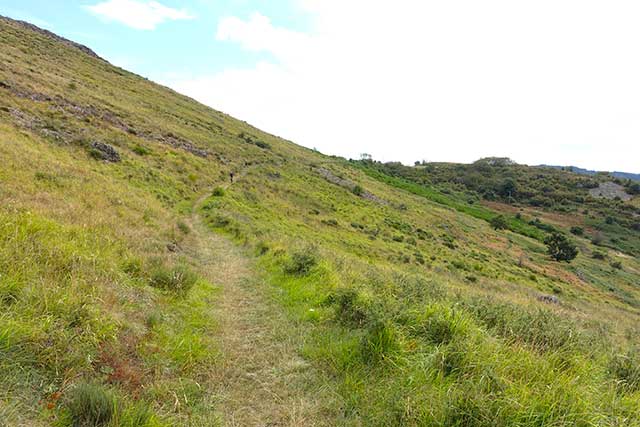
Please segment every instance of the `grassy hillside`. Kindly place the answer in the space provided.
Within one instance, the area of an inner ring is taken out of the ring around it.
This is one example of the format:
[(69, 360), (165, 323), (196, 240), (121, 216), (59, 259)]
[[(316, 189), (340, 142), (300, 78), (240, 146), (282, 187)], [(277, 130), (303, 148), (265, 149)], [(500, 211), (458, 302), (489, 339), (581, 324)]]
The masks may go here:
[(637, 425), (640, 418), (640, 374), (637, 327), (640, 308), (640, 266), (635, 251), (593, 246), (589, 233), (574, 237), (581, 253), (571, 264), (552, 262), (542, 241), (548, 231), (533, 222), (533, 211), (510, 215), (508, 230), (494, 230), (487, 221), (511, 206), (498, 199), (486, 204), (473, 194), (375, 168), (320, 154), (268, 134), (116, 67), (70, 44), (10, 20), (0, 19), (0, 266), (0, 425), (212, 426), (223, 425), (441, 425), (445, 426), (502, 425)]

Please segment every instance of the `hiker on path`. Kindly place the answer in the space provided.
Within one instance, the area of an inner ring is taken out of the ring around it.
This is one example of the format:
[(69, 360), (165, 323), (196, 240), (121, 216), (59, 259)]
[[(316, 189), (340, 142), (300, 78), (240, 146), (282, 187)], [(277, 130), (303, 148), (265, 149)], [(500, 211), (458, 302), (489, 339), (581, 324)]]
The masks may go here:
[(232, 170), (229, 175), (230, 177), (230, 182), (233, 183), (234, 181), (234, 173)]

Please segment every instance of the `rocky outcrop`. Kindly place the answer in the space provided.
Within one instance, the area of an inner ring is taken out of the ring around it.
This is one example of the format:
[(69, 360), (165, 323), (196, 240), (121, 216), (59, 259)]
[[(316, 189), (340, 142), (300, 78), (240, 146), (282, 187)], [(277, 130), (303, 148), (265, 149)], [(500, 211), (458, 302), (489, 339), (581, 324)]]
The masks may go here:
[(109, 162), (118, 162), (121, 160), (118, 151), (112, 146), (108, 144), (101, 142), (95, 141), (91, 143), (91, 153), (95, 158)]
[(590, 195), (594, 197), (604, 198), (608, 199), (612, 199), (619, 198), (624, 201), (632, 200), (632, 195), (627, 194), (624, 187), (614, 182), (604, 182), (599, 185), (599, 187), (589, 190)]
[[(328, 181), (332, 183), (345, 188), (355, 193), (360, 197), (384, 205), (389, 204), (384, 200), (365, 190), (360, 188), (356, 183), (348, 179), (343, 178), (339, 177), (334, 174), (329, 170), (325, 168), (319, 167), (321, 168), (315, 168), (315, 171)], [(357, 188), (361, 191), (356, 191)]]

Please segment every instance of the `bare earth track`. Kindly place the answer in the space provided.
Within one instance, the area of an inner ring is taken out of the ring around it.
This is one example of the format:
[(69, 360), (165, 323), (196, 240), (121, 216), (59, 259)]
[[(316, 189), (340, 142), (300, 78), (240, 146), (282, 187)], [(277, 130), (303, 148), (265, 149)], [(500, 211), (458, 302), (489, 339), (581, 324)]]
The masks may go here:
[[(187, 249), (200, 263), (207, 279), (221, 288), (221, 293), (213, 310), (215, 318), (219, 320), (218, 336), (221, 358), (211, 374), (211, 382), (216, 395), (216, 403), (225, 426), (306, 426), (325, 425), (320, 416), (320, 392), (310, 390), (318, 382), (317, 373), (297, 353), (296, 329), (267, 294), (266, 285), (261, 282), (251, 259), (238, 247), (226, 238), (209, 231), (195, 212), (190, 221), (194, 237), (193, 247)], [(196, 206), (202, 203), (203, 197)]]

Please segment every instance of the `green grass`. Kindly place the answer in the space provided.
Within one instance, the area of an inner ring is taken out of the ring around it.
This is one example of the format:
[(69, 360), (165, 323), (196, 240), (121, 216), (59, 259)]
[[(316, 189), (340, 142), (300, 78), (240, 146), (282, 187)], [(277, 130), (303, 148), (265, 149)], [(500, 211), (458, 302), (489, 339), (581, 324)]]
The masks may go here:
[[(289, 322), (280, 331), (284, 337), (295, 336), (298, 353), (327, 381), (309, 386), (328, 409), (312, 420), (327, 425), (554, 426), (635, 425), (640, 417), (637, 363), (640, 261), (612, 249), (633, 246), (616, 223), (603, 225), (609, 250), (605, 260), (594, 256), (590, 223), (585, 224), (585, 236), (574, 236), (581, 254), (570, 264), (552, 262), (542, 241), (552, 222), (529, 222), (536, 212), (529, 210), (519, 217), (504, 213), (508, 230), (494, 230), (488, 222), (498, 214), (462, 190), (414, 182), (338, 158), (327, 157), (265, 133), (129, 73), (11, 23), (0, 21), (0, 79), (13, 89), (0, 88), (0, 193), (0, 413), (10, 425), (73, 425), (74, 420), (101, 419), (113, 402), (109, 425), (219, 425), (226, 422), (215, 372), (224, 355), (217, 341), (218, 284), (205, 281), (209, 267), (202, 250), (193, 249), (201, 230), (192, 226), (192, 215), (199, 215), (212, 232), (219, 233), (245, 249), (244, 256), (255, 257), (255, 291), (274, 298)], [(93, 160), (86, 146), (95, 139), (110, 144), (121, 154), (120, 163)], [(540, 294), (555, 294), (559, 305), (538, 301)], [(324, 168), (339, 181), (317, 172)], [(236, 173), (235, 183), (229, 184), (229, 172)], [(199, 207), (194, 202), (209, 194)]]
[[(496, 212), (486, 208), (470, 204), (461, 200), (456, 199), (424, 185), (419, 185), (401, 178), (390, 176), (366, 166), (359, 165), (367, 175), (396, 188), (400, 189), (425, 198), (436, 203), (449, 207), (457, 211), (488, 222), (497, 216)], [(505, 220), (507, 228), (512, 231), (538, 240), (543, 242), (545, 235), (540, 230), (515, 217), (507, 217)]]

